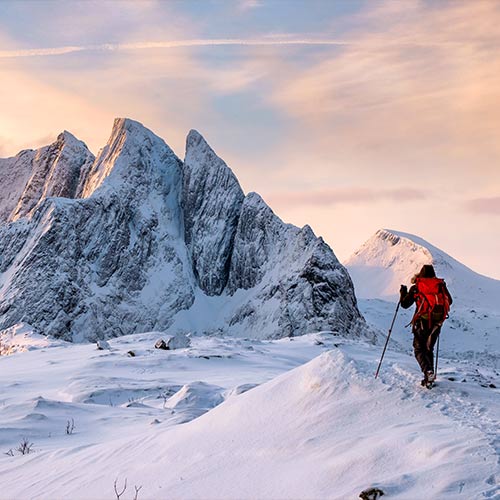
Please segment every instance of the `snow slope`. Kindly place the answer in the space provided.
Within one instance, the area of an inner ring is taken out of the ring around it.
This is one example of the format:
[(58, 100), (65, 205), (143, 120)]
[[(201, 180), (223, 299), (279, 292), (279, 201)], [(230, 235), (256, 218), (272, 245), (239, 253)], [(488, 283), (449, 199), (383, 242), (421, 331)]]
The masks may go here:
[[(476, 273), (439, 249), (419, 237), (405, 233), (386, 230), (380, 230), (345, 262), (354, 282), (360, 308), (368, 322), (386, 335), (394, 314), (401, 284), (411, 285), (411, 277), (419, 271), (424, 264), (434, 264), (437, 275), (444, 278), (454, 300), (450, 313), (450, 317), (444, 324), (440, 340), (440, 351), (447, 356), (482, 360), (490, 366), (498, 366), (500, 362), (500, 281), (489, 278)], [(411, 350), (411, 336), (409, 324), (411, 320), (414, 308), (405, 311), (400, 308), (393, 331), (393, 340), (406, 350)]]
[[(191, 348), (168, 352), (151, 349), (159, 333), (125, 336), (110, 342), (112, 350), (96, 351), (94, 346), (67, 344), (41, 348), (0, 358), (0, 379), (3, 389), (0, 410), (0, 446), (15, 455), (0, 455), (0, 498), (112, 498), (114, 480), (120, 489), (126, 478), (128, 489), (123, 498), (133, 498), (133, 486), (141, 487), (139, 499), (329, 498), (334, 499), (355, 498), (365, 487), (378, 486), (392, 499), (458, 499), (497, 498), (500, 492), (498, 423), (500, 406), (497, 390), (486, 385), (500, 382), (498, 371), (444, 359), (441, 381), (433, 391), (417, 388), (418, 375), (413, 358), (389, 351), (380, 379), (372, 379), (380, 351), (366, 343), (343, 340), (329, 334), (314, 334), (295, 339), (264, 341), (211, 337), (195, 337)], [(33, 444), (33, 453), (22, 456), (13, 450), (24, 436)], [(76, 429), (69, 435), (64, 431), (73, 418)], [(136, 357), (126, 355), (132, 349)]]
[(7, 180), (15, 196), (8, 190), (0, 190), (0, 212), (12, 214), (4, 222), (0, 217), (0, 330), (26, 322), (40, 333), (74, 341), (80, 341), (169, 328), (176, 331), (223, 332), (241, 336), (282, 337), (320, 330), (332, 330), (356, 337), (366, 332), (366, 325), (358, 310), (350, 277), (327, 244), (307, 226), (300, 228), (284, 223), (256, 193), (244, 195), (233, 173), (197, 131), (191, 131), (187, 137), (185, 162), (181, 161), (162, 139), (139, 123), (129, 119), (116, 119), (107, 144), (94, 160), (83, 143), (66, 132), (60, 135), (57, 142), (36, 152), (0, 162), (0, 180)]

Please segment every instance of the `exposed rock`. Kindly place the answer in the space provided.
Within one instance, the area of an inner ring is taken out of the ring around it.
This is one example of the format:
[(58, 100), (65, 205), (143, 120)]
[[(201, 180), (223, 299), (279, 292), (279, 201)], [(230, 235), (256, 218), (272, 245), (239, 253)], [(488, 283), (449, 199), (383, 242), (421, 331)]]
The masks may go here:
[(11, 214), (17, 205), (32, 172), (32, 166), (36, 151), (32, 150), (23, 150), (14, 157), (8, 158), (0, 158), (0, 184), (1, 188), (0, 197), (0, 224), (9, 221)]
[(384, 495), (384, 492), (378, 488), (369, 488), (360, 493), (359, 497), (363, 500), (377, 500), (382, 496)]
[(155, 348), (157, 349), (168, 350), (169, 348), (166, 343), (163, 339), (159, 339), (155, 344)]
[[(0, 215), (0, 221), (15, 220), (30, 215), (49, 197), (60, 197), (71, 198), (75, 197), (80, 180), (81, 173), (93, 163), (94, 157), (85, 144), (66, 131), (59, 135), (56, 141), (52, 144), (34, 151), (26, 151), (21, 153), (13, 159), (2, 160), (4, 164), (0, 162), (0, 178), (5, 177), (5, 172), (2, 176), (2, 169), (19, 172), (19, 177), (14, 185), (18, 188), (6, 193), (8, 200), (3, 202), (4, 208), (4, 213)], [(11, 187), (15, 179), (11, 179)], [(11, 206), (14, 200), (16, 205)]]
[[(354, 335), (359, 335), (362, 327), (351, 280), (347, 272), (321, 238), (317, 238), (309, 226), (300, 229), (281, 221), (255, 192), (246, 197), (243, 205), (235, 239), (228, 286), (229, 293), (234, 294), (241, 289), (251, 290), (249, 296), (230, 318), (230, 325), (242, 324), (248, 330), (266, 330), (266, 336), (277, 337), (296, 335), (317, 331), (349, 332)], [(264, 305), (273, 305), (268, 310)]]

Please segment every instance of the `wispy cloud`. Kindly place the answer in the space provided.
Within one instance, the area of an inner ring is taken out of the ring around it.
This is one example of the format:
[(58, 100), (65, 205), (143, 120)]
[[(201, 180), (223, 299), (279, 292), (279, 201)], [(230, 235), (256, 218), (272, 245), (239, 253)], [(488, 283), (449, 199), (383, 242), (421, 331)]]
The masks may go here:
[(264, 4), (262, 0), (239, 0), (238, 5), (238, 9), (242, 11), (246, 11), (255, 9), (263, 6)]
[(465, 209), (470, 212), (476, 214), (481, 214), (500, 215), (500, 196), (496, 197), (477, 198), (469, 201), (465, 203)]
[(55, 47), (48, 48), (16, 49), (0, 51), (0, 58), (36, 57), (37, 56), (56, 56), (85, 51), (115, 51), (138, 50), (164, 49), (198, 47), (223, 46), (277, 46), (304, 45), (308, 46), (323, 45), (345, 46), (351, 42), (341, 40), (304, 38), (291, 39), (289, 38), (278, 39), (274, 37), (254, 39), (201, 39), (157, 41), (130, 43), (110, 43), (90, 45)]
[(348, 188), (337, 188), (296, 192), (272, 192), (266, 197), (272, 204), (281, 205), (317, 205), (324, 206), (329, 205), (352, 204), (362, 204), (387, 201), (402, 203), (425, 199), (430, 196), (430, 192), (406, 187), (387, 189), (379, 189), (359, 187), (350, 187)]
[(270, 101), (297, 126), (297, 141), (303, 141), (305, 128), (314, 133), (314, 151), (329, 151), (331, 165), (382, 165), (385, 172), (398, 173), (403, 167), (409, 171), (418, 168), (428, 175), (434, 175), (439, 168), (438, 180), (444, 180), (443, 172), (453, 170), (452, 180), (462, 179), (472, 163), (488, 175), (497, 175), (500, 152), (498, 133), (500, 126), (500, 61), (498, 54), (500, 43), (500, 4), (494, 1), (468, 2), (443, 2), (431, 8), (426, 1), (368, 3), (370, 11), (363, 10), (355, 27), (345, 37), (354, 41), (335, 51), (325, 52), (311, 64), (283, 62), (273, 91), (268, 94)]
[(38, 57), (45, 56), (56, 56), (85, 51), (117, 51), (163, 49), (199, 47), (235, 46), (336, 46), (348, 46), (361, 48), (371, 53), (377, 46), (381, 47), (400, 46), (441, 47), (458, 45), (457, 42), (448, 41), (416, 40), (401, 40), (395, 41), (388, 38), (375, 38), (367, 40), (296, 37), (290, 34), (272, 35), (273, 34), (258, 38), (228, 38), (188, 39), (157, 41), (149, 41), (129, 43), (109, 43), (82, 45), (74, 45), (55, 47), (0, 50), (0, 58)]

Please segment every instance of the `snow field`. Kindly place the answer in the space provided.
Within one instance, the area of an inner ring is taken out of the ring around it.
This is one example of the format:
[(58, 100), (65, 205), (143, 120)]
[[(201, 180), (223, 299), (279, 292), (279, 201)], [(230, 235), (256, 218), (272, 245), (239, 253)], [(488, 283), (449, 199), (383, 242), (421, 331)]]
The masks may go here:
[[(34, 443), (34, 452), (28, 455), (0, 456), (0, 498), (113, 498), (113, 483), (117, 477), (119, 487), (127, 477), (128, 489), (123, 498), (133, 498), (133, 486), (143, 485), (138, 498), (232, 499), (237, 498), (324, 498), (335, 499), (356, 498), (364, 488), (378, 485), (390, 498), (421, 499), (495, 498), (499, 493), (498, 390), (484, 386), (468, 376), (475, 371), (473, 365), (443, 360), (439, 385), (431, 391), (419, 388), (417, 364), (409, 355), (389, 350), (378, 381), (372, 378), (382, 349), (378, 346), (344, 340), (325, 333), (277, 341), (260, 341), (219, 337), (194, 337), (192, 347), (171, 352), (152, 349), (158, 333), (123, 337), (110, 341), (111, 351), (97, 351), (93, 345), (58, 344), (0, 358), (0, 379), (3, 390), (0, 402), (0, 451), (13, 450), (24, 436)], [(492, 370), (482, 375), (498, 386), (500, 377)], [(65, 427), (74, 418), (75, 432), (66, 435)]]

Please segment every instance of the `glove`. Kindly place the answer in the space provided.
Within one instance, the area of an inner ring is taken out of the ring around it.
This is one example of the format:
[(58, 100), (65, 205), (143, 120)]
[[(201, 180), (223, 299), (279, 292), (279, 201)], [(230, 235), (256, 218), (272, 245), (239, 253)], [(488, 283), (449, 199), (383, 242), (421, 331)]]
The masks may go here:
[(407, 295), (408, 291), (407, 286), (403, 285), (401, 285), (400, 290), (400, 296), (403, 297)]

